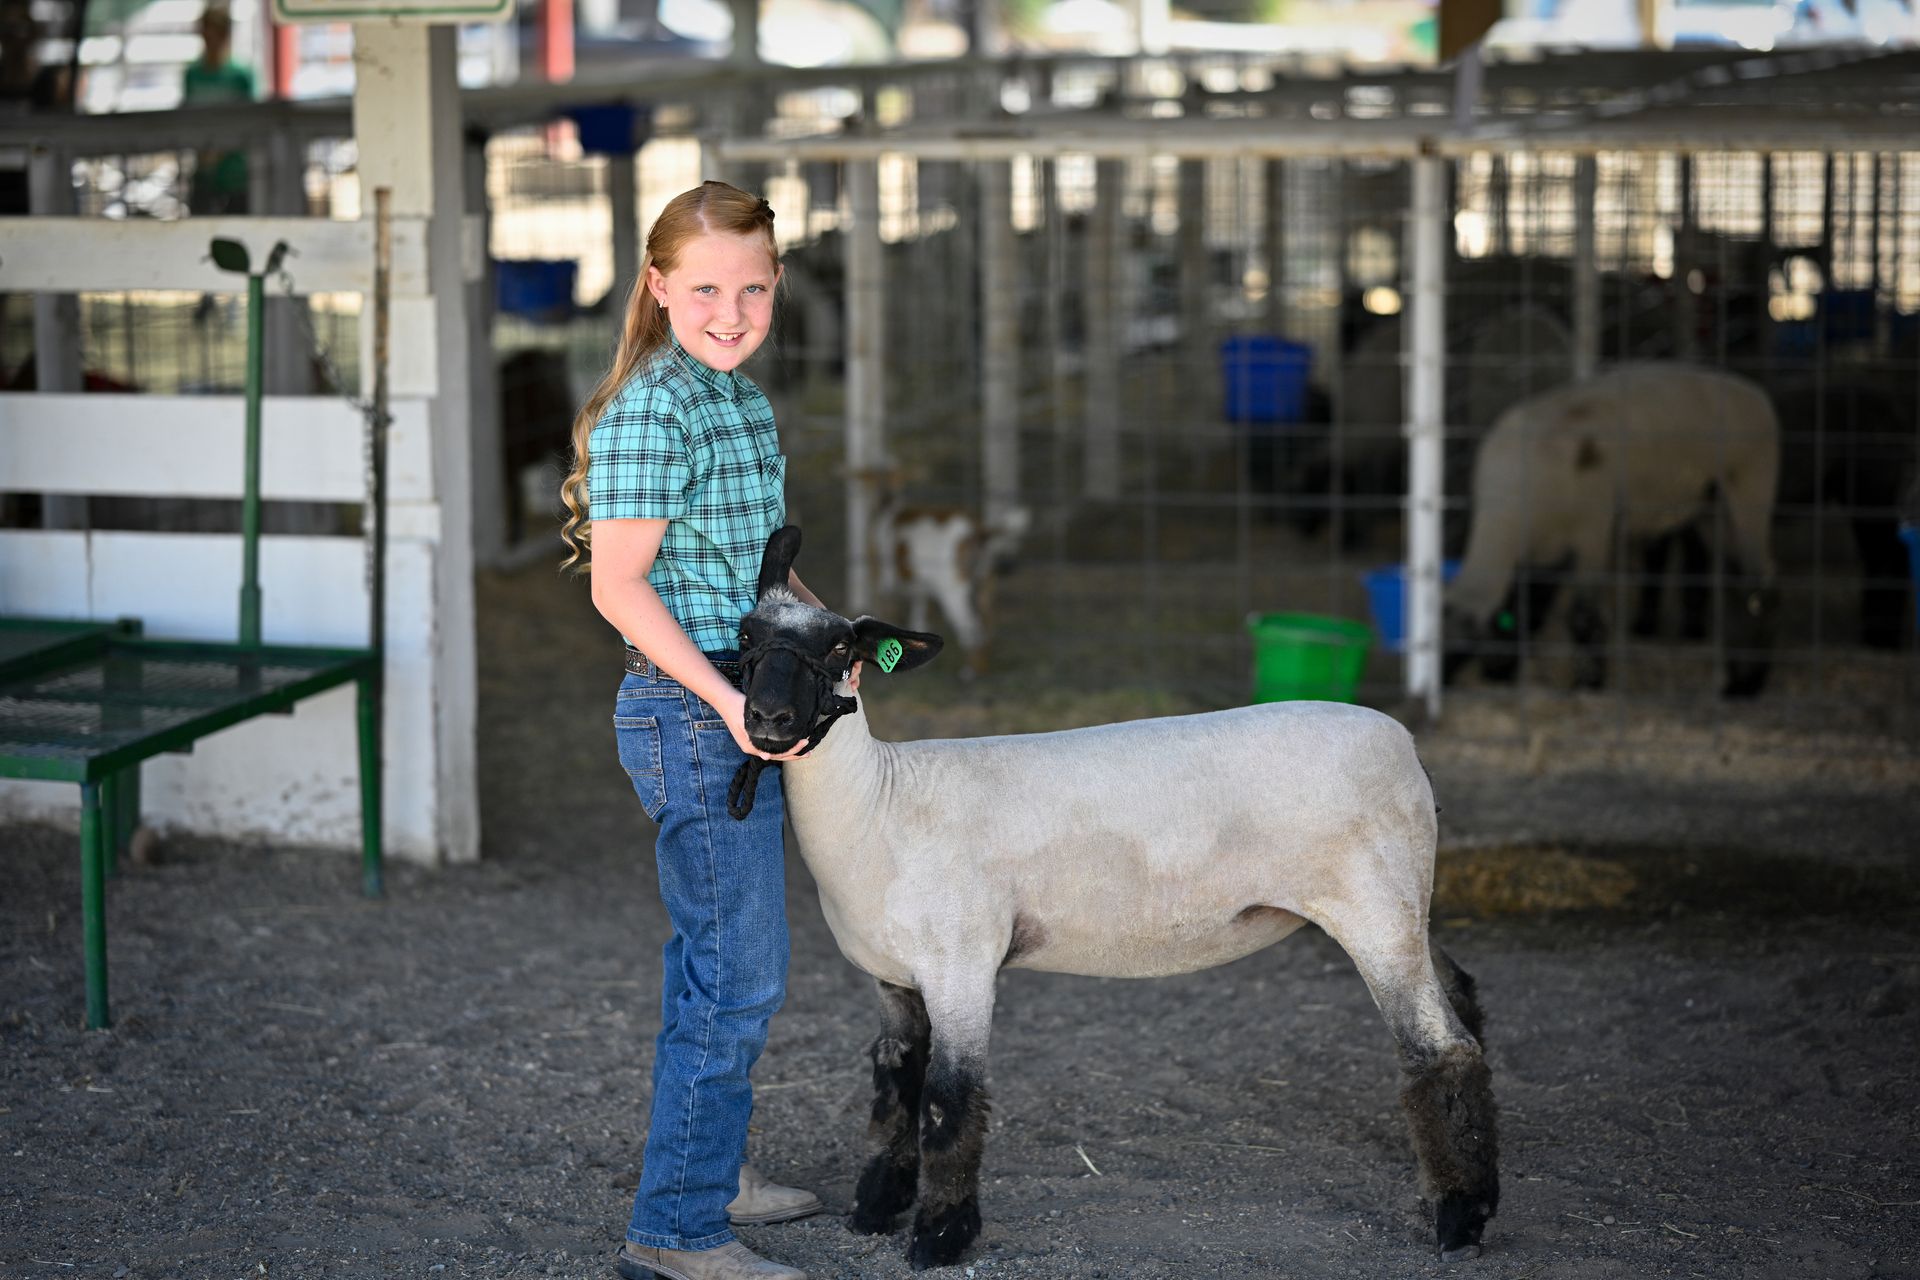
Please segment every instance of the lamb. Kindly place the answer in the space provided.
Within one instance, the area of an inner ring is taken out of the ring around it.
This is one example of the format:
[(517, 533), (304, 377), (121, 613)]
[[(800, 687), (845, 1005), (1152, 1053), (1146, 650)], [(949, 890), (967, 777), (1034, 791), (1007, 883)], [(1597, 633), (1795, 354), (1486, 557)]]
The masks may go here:
[[(878, 742), (859, 701), (857, 661), (905, 672), (933, 659), (942, 640), (864, 616), (853, 621), (800, 601), (785, 588), (800, 532), (787, 527), (769, 539), (754, 607), (740, 630), (746, 731), (760, 749), (782, 754), (804, 738), (813, 744), (783, 766), (788, 814), (841, 952), (878, 982), (884, 1027), (871, 1049), (875, 1094), (870, 1131), (879, 1146), (860, 1178), (850, 1225), (861, 1233), (883, 1234), (918, 1200), (907, 1257), (916, 1269), (954, 1264), (979, 1233), (978, 1181), (987, 1123), (986, 1063), (997, 972), (1007, 966), (1090, 975), (1146, 977), (1195, 971), (1249, 955), (1315, 922), (1350, 954), (1394, 1035), (1404, 1076), (1402, 1100), (1442, 1259), (1475, 1257), (1498, 1200), (1495, 1110), (1473, 980), (1428, 939), (1428, 916), (1438, 822), (1431, 789), (1409, 734), (1387, 715), (1344, 704), (1286, 703), (1036, 735), (948, 741)], [(762, 761), (751, 760), (735, 783), (748, 807)]]
[(1765, 683), (1776, 598), (1770, 528), (1779, 470), (1779, 424), (1767, 395), (1747, 379), (1705, 368), (1649, 362), (1623, 365), (1586, 381), (1523, 400), (1501, 416), (1480, 446), (1472, 475), (1473, 521), (1462, 566), (1444, 597), (1449, 674), (1477, 655), (1489, 677), (1511, 678), (1522, 632), (1539, 630), (1550, 608), (1557, 576), (1572, 582), (1569, 625), (1579, 648), (1576, 684), (1604, 684), (1608, 582), (1616, 539), (1642, 548), (1711, 518), (1716, 498), (1725, 512), (1736, 593), (1726, 635), (1729, 657), (1723, 694), (1755, 695)]

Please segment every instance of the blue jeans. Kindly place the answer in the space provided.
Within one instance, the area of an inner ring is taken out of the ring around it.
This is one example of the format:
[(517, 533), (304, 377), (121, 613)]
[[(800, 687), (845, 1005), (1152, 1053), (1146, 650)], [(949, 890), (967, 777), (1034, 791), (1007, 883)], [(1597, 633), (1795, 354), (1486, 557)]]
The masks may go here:
[(779, 769), (762, 772), (751, 817), (738, 822), (725, 811), (728, 785), (744, 757), (715, 709), (671, 679), (626, 674), (619, 691), (614, 719), (620, 758), (649, 816), (661, 826), (655, 847), (660, 889), (674, 931), (665, 947), (661, 1031), (656, 1041), (651, 1116), (642, 1173), (626, 1238), (637, 1245), (680, 1250), (713, 1249), (734, 1239), (725, 1207), (736, 1195), (752, 1103), (749, 1074), (765, 1044), (770, 1019), (784, 999), (789, 946), (784, 897), (783, 796)]

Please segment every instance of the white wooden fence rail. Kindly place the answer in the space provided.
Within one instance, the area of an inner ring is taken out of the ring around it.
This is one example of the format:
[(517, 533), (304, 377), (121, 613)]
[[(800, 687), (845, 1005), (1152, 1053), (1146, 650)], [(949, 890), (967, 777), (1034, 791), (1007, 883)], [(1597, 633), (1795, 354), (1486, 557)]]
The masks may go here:
[[(263, 269), (272, 246), (281, 239), (295, 247), (282, 264), (300, 294), (372, 291), (373, 229), (370, 221), (332, 221), (299, 217), (204, 217), (171, 222), (49, 216), (0, 218), (0, 290), (11, 292), (113, 292), (143, 290), (244, 292), (243, 277), (214, 267), (208, 253), (213, 238), (237, 239), (248, 246), (254, 270)], [(427, 292), (426, 222), (419, 218), (395, 218), (394, 223), (394, 295), (405, 296)], [(266, 281), (269, 294), (284, 294), (277, 276)]]

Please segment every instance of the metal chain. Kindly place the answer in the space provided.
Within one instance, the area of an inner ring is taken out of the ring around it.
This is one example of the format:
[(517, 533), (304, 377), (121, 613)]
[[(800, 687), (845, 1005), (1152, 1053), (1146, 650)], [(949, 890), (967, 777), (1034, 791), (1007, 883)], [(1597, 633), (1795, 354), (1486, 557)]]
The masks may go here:
[[(377, 484), (375, 457), (376, 434), (391, 427), (393, 420), (391, 412), (382, 415), (370, 396), (358, 399), (347, 391), (345, 381), (330, 351), (313, 326), (310, 305), (301, 305), (293, 308), (312, 354), (319, 365), (327, 389), (351, 407), (367, 426), (362, 437), (363, 473), (362, 538), (365, 549), (363, 568), (363, 584), (370, 593), (373, 588), (375, 543), (373, 522), (375, 517), (374, 506)], [(277, 281), (289, 299), (301, 299), (294, 280), (284, 261), (276, 273)]]

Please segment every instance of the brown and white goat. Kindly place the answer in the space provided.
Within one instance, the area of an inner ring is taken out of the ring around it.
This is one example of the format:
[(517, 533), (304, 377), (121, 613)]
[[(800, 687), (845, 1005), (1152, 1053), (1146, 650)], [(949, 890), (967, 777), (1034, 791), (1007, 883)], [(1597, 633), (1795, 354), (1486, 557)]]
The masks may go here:
[(959, 506), (903, 506), (889, 500), (874, 521), (872, 536), (877, 588), (883, 600), (904, 602), (910, 628), (923, 631), (929, 627), (929, 603), (938, 604), (949, 628), (965, 654), (967, 676), (984, 675), (994, 612), (995, 583), (1001, 560), (1012, 553), (1029, 528), (1030, 516), (1024, 507), (1012, 507), (991, 520)]

